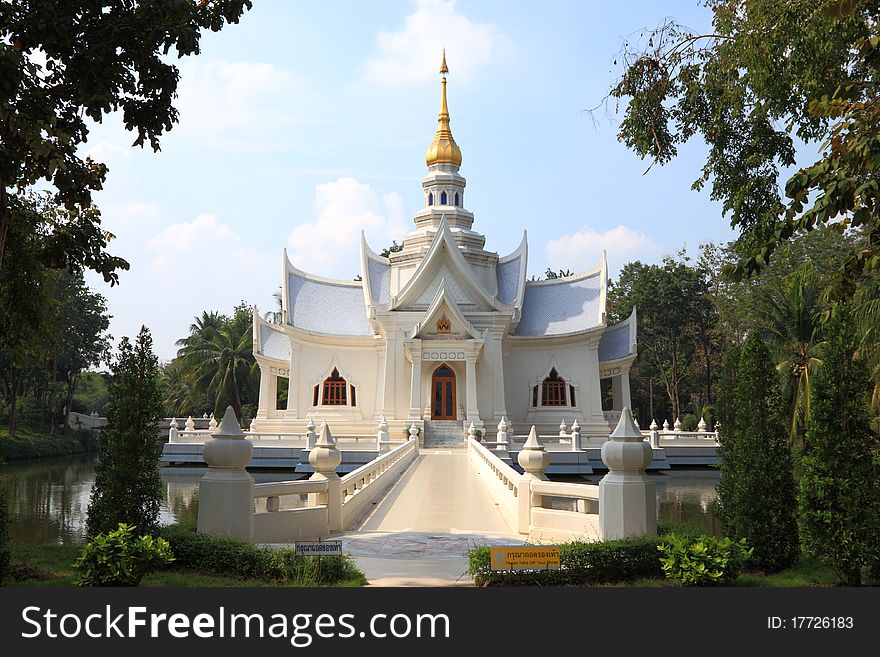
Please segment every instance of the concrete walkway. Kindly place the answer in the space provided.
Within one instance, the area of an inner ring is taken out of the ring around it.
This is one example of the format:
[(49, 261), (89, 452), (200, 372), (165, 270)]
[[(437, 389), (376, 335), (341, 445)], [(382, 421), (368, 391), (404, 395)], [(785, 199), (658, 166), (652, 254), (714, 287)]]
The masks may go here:
[(513, 533), (484, 484), (469, 463), (464, 449), (430, 449), (422, 451), (417, 459), (364, 519), (357, 530), (347, 532), (341, 537), (344, 550), (352, 554), (372, 586), (440, 586), (471, 585), (467, 573), (467, 550), (478, 545), (518, 545), (523, 543), (522, 537)]

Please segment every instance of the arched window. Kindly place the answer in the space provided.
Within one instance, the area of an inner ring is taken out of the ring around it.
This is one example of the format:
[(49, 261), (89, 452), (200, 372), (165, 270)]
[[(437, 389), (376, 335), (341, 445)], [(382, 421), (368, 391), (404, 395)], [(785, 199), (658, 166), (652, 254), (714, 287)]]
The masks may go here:
[(440, 201), (440, 205), (444, 206), (448, 204), (447, 194), (444, 190), (441, 194)]
[(434, 204), (434, 200), (433, 193), (429, 193), (428, 200), (428, 204), (429, 206), (433, 206)]
[(456, 192), (454, 199), (454, 205), (456, 206), (460, 206), (460, 200), (459, 193)]
[(347, 382), (340, 375), (335, 367), (331, 374), (323, 383), (323, 405), (347, 405)]
[(566, 387), (564, 379), (559, 376), (555, 368), (553, 368), (546, 379), (544, 379), (542, 385), (542, 406), (566, 406)]

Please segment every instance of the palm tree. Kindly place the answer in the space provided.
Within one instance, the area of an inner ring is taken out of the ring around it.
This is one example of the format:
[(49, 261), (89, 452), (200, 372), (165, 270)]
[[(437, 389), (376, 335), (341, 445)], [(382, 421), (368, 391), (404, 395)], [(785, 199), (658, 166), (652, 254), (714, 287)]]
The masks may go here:
[(272, 295), (276, 303), (276, 309), (272, 311), (265, 312), (264, 319), (270, 323), (279, 324), (282, 322), (283, 313), (282, 294), (280, 286), (277, 291)]
[(757, 323), (767, 337), (776, 362), (776, 369), (782, 375), (784, 400), (788, 408), (789, 426), (789, 437), (793, 444), (802, 444), (810, 411), (811, 381), (822, 361), (819, 356), (821, 347), (820, 298), (822, 288), (815, 271), (805, 266), (773, 284), (767, 285), (758, 305)]
[(866, 278), (857, 289), (853, 297), (852, 308), (852, 316), (857, 322), (857, 333), (860, 337), (858, 347), (859, 354), (868, 365), (873, 384), (872, 394), (870, 400), (870, 409), (873, 415), (880, 415), (880, 274), (875, 273)]
[(240, 422), (242, 415), (242, 393), (252, 382), (255, 377), (256, 364), (252, 351), (253, 346), (251, 326), (242, 326), (235, 322), (229, 322), (218, 331), (211, 340), (194, 344), (186, 349), (185, 361), (192, 374), (193, 383), (199, 389), (208, 390), (214, 400), (215, 416), (222, 414), (222, 410), (227, 404), (231, 404)]
[(176, 345), (181, 348), (178, 352), (178, 356), (185, 355), (180, 352), (185, 350), (188, 346), (204, 342), (210, 341), (229, 320), (226, 316), (216, 311), (203, 311), (201, 317), (195, 317), (194, 322), (189, 326), (190, 335), (176, 341)]

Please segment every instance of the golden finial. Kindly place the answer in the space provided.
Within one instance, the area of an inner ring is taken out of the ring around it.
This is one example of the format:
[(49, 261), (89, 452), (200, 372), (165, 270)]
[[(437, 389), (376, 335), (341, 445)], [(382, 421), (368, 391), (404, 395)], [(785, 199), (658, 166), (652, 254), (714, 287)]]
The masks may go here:
[(461, 150), (455, 142), (450, 129), (450, 119), (447, 104), (446, 88), (448, 69), (445, 58), (445, 48), (444, 48), (440, 70), (441, 76), (441, 106), (438, 118), (438, 128), (434, 138), (426, 153), (426, 162), (428, 166), (439, 163), (450, 163), (460, 167), (462, 160)]

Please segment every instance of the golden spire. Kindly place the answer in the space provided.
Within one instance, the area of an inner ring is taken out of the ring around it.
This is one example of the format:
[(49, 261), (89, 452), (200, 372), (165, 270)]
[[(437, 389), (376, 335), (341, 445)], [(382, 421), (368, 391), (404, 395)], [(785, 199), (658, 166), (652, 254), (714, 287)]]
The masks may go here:
[(460, 167), (462, 160), (461, 150), (455, 142), (450, 129), (450, 119), (447, 105), (446, 86), (448, 70), (445, 58), (445, 47), (444, 50), (440, 69), (441, 79), (441, 106), (438, 118), (438, 128), (434, 138), (426, 153), (426, 162), (428, 166), (439, 163), (450, 163)]

